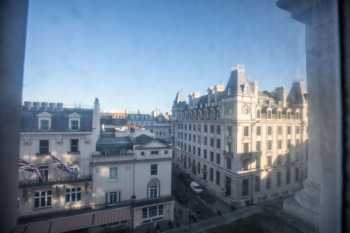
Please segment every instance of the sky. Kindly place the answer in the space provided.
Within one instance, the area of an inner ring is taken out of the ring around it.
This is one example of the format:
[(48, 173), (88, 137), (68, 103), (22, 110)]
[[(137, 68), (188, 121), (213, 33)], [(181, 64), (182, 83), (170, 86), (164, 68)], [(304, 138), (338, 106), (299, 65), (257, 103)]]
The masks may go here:
[(63, 0), (57, 1), (31, 0), (29, 7), (25, 62), (23, 99), (30, 101), (62, 102), (68, 105), (92, 106), (95, 97), (99, 98), (102, 109), (106, 111), (124, 111), (122, 110), (149, 112), (156, 108), (164, 112), (170, 110), (177, 91), (181, 91), (185, 96), (195, 90), (204, 95), (208, 87), (218, 84), (226, 84), (233, 65), (244, 64), (248, 79), (258, 81), (260, 89), (273, 89), (278, 86), (290, 87), (292, 81), (305, 79), (305, 37), (304, 26), (291, 18), (288, 13), (276, 7), (275, 0), (127, 0)]

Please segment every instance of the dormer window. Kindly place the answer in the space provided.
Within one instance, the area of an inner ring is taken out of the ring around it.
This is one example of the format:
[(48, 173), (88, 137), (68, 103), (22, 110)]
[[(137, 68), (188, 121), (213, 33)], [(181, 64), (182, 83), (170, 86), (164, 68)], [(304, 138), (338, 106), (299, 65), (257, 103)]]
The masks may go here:
[(277, 112), (278, 118), (278, 119), (282, 119), (282, 112), (280, 111)]
[(272, 112), (273, 111), (269, 110), (267, 112), (267, 118), (270, 119), (272, 118)]
[(49, 120), (45, 119), (41, 119), (39, 124), (40, 126), (40, 130), (49, 130), (50, 126), (49, 128)]
[(80, 115), (76, 113), (73, 113), (69, 115), (69, 126), (70, 130), (71, 130), (75, 131), (80, 130)]
[(47, 112), (43, 112), (43, 113), (38, 114), (38, 129), (41, 130), (45, 131), (46, 130), (50, 130), (51, 126), (51, 114)]

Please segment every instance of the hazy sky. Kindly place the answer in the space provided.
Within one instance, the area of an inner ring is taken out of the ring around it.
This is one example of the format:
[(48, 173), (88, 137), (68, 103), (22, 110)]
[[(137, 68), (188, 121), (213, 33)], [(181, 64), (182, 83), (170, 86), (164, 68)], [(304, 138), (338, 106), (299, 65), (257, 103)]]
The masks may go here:
[(103, 110), (138, 110), (148, 112), (157, 107), (164, 111), (169, 111), (176, 92), (181, 89), (185, 95), (192, 91), (199, 91), (202, 95), (209, 86), (219, 83), (226, 84), (232, 65), (244, 63), (249, 80), (258, 80), (261, 89), (270, 89), (280, 85), (289, 86), (292, 81), (305, 78), (304, 29), (303, 25), (291, 19), (289, 15), (275, 6), (274, 0), (144, 0), (133, 1), (105, 0), (61, 0), (57, 1), (39, 0), (31, 0), (29, 10), (24, 85), (24, 100), (64, 102), (66, 104), (92, 105), (94, 97), (99, 97)]

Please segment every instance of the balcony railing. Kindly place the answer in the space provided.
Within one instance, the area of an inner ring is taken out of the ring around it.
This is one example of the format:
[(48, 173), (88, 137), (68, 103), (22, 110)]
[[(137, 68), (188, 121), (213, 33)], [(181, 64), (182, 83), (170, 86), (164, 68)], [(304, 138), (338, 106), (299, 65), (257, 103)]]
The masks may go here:
[(87, 175), (85, 176), (81, 176), (75, 177), (71, 176), (67, 177), (58, 177), (54, 179), (45, 180), (33, 179), (20, 180), (19, 183), (19, 187), (21, 188), (35, 186), (46, 186), (58, 184), (78, 183), (79, 182), (88, 182), (92, 180), (92, 179), (91, 175)]

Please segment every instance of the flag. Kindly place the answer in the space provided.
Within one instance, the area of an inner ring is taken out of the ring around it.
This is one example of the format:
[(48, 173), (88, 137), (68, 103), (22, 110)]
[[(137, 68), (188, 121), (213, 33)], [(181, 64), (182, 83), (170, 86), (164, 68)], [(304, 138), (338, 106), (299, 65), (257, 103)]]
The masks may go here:
[(37, 166), (24, 160), (19, 158), (18, 161), (18, 165), (19, 169), (23, 169), (22, 170), (34, 173), (38, 176), (40, 181), (44, 180), (43, 179), (42, 175), (41, 175), (40, 171)]
[(67, 173), (70, 175), (75, 176), (77, 175), (75, 171), (72, 167), (67, 165), (64, 163), (59, 159), (53, 155), (50, 155), (52, 159), (56, 164), (58, 168)]

